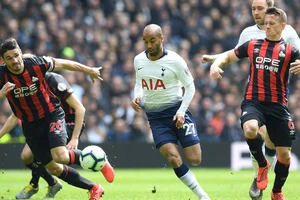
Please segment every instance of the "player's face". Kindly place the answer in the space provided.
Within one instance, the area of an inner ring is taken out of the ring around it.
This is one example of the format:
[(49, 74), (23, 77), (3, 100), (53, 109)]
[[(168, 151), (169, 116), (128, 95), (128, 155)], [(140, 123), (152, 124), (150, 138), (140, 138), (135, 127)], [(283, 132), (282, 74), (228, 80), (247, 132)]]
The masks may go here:
[(152, 58), (153, 59), (158, 59), (162, 54), (162, 45), (163, 37), (159, 37), (152, 34), (144, 34), (143, 39), (145, 47), (148, 52), (148, 56)]
[(281, 37), (282, 32), (285, 26), (285, 23), (284, 23), (280, 20), (279, 16), (278, 16), (271, 14), (273, 15), (266, 15), (265, 20), (265, 29), (267, 38), (273, 40), (279, 40)]
[(19, 74), (23, 72), (24, 66), (23, 60), (22, 57), (22, 53), (20, 49), (18, 48), (10, 50), (8, 50), (5, 54), (4, 52), (3, 61), (7, 66), (9, 70), (10, 71), (15, 74)]
[(264, 20), (266, 11), (268, 8), (268, 4), (267, 6), (266, 0), (253, 0), (252, 5), (252, 13), (253, 19), (254, 19), (256, 24), (260, 25), (264, 25)]

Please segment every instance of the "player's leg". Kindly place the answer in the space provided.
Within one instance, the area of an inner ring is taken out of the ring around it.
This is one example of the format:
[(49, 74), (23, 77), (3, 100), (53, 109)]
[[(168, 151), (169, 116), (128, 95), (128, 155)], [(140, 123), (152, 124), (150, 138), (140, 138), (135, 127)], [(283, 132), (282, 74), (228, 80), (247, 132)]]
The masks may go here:
[(259, 128), (258, 121), (255, 119), (246, 120), (243, 124), (244, 135), (247, 143), (249, 147), (251, 153), (257, 162), (259, 167), (258, 170), (258, 174), (256, 180), (257, 187), (261, 190), (263, 190), (267, 187), (268, 181), (267, 174), (269, 170), (270, 165), (268, 161), (265, 158), (262, 149), (263, 138), (262, 138), (261, 134), (258, 134), (258, 126)]
[(64, 118), (60, 115), (54, 116), (48, 125), (51, 124), (47, 130), (48, 133), (46, 141), (43, 146), (44, 153), (43, 158), (43, 162), (51, 174), (55, 175), (69, 184), (80, 188), (89, 190), (90, 195), (90, 199), (94, 200), (98, 200), (104, 192), (104, 190), (100, 184), (94, 183), (88, 180), (80, 175), (77, 170), (67, 165), (67, 164), (74, 163), (79, 164), (79, 155), (76, 161), (73, 161), (77, 158), (75, 156), (73, 157), (71, 152), (76, 152), (80, 155), (81, 150), (72, 150), (68, 151), (66, 147), (67, 135), (66, 126)]
[[(199, 137), (198, 138), (197, 129), (192, 115), (188, 110), (185, 115), (185, 122), (183, 128), (179, 129), (176, 130), (176, 134), (180, 142), (183, 149), (184, 154), (187, 160), (190, 164), (194, 166), (198, 166), (201, 162), (202, 158), (202, 156)], [(210, 199), (208, 195), (202, 188), (198, 182), (196, 177), (193, 173), (186, 165), (182, 164), (179, 168), (175, 169), (174, 170), (177, 175), (176, 171), (180, 170), (180, 180), (186, 184), (199, 198), (200, 199), (205, 200)]]
[[(196, 177), (192, 172), (190, 169), (187, 174), (181, 178), (182, 181), (186, 183), (195, 194), (202, 199), (210, 199), (208, 195), (202, 188), (198, 182)], [(200, 143), (197, 143), (197, 144), (187, 147), (183, 148), (184, 154), (187, 160), (192, 166), (199, 166), (202, 160), (202, 156)], [(185, 178), (185, 182), (184, 180)]]
[(284, 185), (288, 177), (290, 164), (292, 142), (295, 138), (295, 134), (294, 125), (292, 121), (290, 121), (290, 116), (282, 115), (281, 119), (275, 117), (268, 119), (268, 124), (272, 124), (274, 126), (270, 126), (270, 132), (269, 137), (276, 147), (277, 155), (277, 161), (274, 168), (275, 178), (271, 194), (271, 199), (276, 200), (281, 199), (285, 199), (282, 192), (282, 188)]
[(197, 181), (196, 177), (195, 176), (192, 172), (182, 161), (182, 159), (178, 150), (178, 145), (171, 143), (167, 143), (160, 147), (159, 151), (160, 151), (162, 155), (166, 158), (173, 169), (177, 177), (189, 188), (200, 198), (208, 197), (207, 193), (203, 190)]
[(25, 166), (29, 168), (32, 172), (32, 177), (28, 185), (21, 190), (16, 196), (17, 199), (27, 199), (29, 198), (39, 190), (39, 185), (38, 185), (40, 177), (44, 178), (45, 180), (48, 184), (48, 191), (46, 197), (49, 198), (54, 197), (59, 190), (60, 190), (62, 186), (60, 182), (54, 178), (42, 164), (42, 163), (35, 160), (31, 151), (28, 145), (26, 143), (21, 154), (21, 159)]
[[(258, 164), (256, 160), (250, 152), (250, 154), (252, 163), (252, 167), (254, 171), (254, 178), (249, 190), (249, 196), (254, 200), (261, 200), (263, 195), (263, 191), (257, 188), (256, 179), (257, 181), (258, 168)], [(267, 156), (267, 155), (271, 155), (272, 151), (272, 150), (266, 147), (269, 146), (273, 145), (275, 153), (276, 155), (276, 151), (275, 148), (273, 144), (270, 140), (268, 135), (267, 130), (265, 125), (264, 125), (260, 127), (258, 132), (262, 137), (264, 141), (265, 139), (265, 152), (268, 151), (268, 153), (265, 153), (266, 160), (267, 159), (270, 163), (271, 166), (273, 162), (272, 160), (271, 162), (271, 156)]]
[[(107, 158), (106, 157), (106, 161), (104, 166), (101, 170), (102, 173), (106, 180), (111, 183), (112, 182), (114, 181), (115, 173), (114, 175), (114, 170)], [(75, 164), (79, 165), (79, 158), (81, 151), (79, 150), (69, 150), (69, 157), (74, 158), (69, 161), (70, 164)], [(74, 123), (67, 123), (67, 133), (68, 137), (67, 144), (72, 137), (73, 132), (74, 128)], [(80, 135), (81, 135), (84, 129), (84, 124), (83, 124)]]
[(273, 143), (270, 139), (268, 132), (266, 130), (265, 139), (265, 157), (269, 162), (272, 168), (273, 168), (276, 162), (276, 151), (275, 147)]
[(46, 166), (50, 173), (54, 175), (63, 180), (69, 184), (82, 189), (86, 189), (89, 191), (91, 200), (98, 200), (104, 194), (104, 190), (100, 184), (94, 183), (90, 180), (86, 179), (79, 174), (76, 169), (73, 168), (65, 165), (56, 163), (55, 161), (51, 160)]
[(263, 190), (266, 188), (268, 181), (267, 174), (269, 167), (269, 163), (265, 158), (262, 150), (263, 138), (264, 135), (259, 133), (259, 129), (263, 124), (265, 120), (262, 111), (263, 109), (257, 108), (261, 105), (254, 104), (256, 103), (249, 101), (244, 101), (242, 104), (241, 124), (244, 132), (244, 136), (249, 147), (250, 152), (252, 157), (257, 161), (259, 167), (257, 177), (253, 182), (250, 188), (249, 193), (250, 197), (254, 200), (255, 199), (262, 199), (262, 192), (259, 190)]
[(24, 165), (32, 171), (32, 177), (28, 185), (23, 188), (16, 196), (16, 199), (28, 199), (33, 195), (37, 193), (39, 189), (38, 184), (40, 176), (40, 168), (34, 163), (33, 162), (34, 159), (31, 151), (27, 144), (25, 144), (21, 154), (21, 159)]
[(282, 189), (283, 185), (284, 185), (289, 173), (290, 161), (291, 147), (276, 147), (276, 152), (277, 150), (278, 156), (277, 161), (274, 170), (275, 174), (275, 178), (271, 194), (271, 198), (274, 200), (280, 199), (284, 199), (283, 192), (282, 194)]

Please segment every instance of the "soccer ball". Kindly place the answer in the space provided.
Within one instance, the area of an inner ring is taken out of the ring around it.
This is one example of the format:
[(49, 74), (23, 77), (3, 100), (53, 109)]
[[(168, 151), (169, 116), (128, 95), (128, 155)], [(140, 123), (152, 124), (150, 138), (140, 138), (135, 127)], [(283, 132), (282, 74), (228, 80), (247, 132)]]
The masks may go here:
[(90, 146), (85, 147), (82, 151), (79, 158), (81, 167), (85, 170), (96, 172), (98, 172), (104, 167), (106, 160), (106, 154), (103, 149), (99, 147), (94, 145), (90, 145)]

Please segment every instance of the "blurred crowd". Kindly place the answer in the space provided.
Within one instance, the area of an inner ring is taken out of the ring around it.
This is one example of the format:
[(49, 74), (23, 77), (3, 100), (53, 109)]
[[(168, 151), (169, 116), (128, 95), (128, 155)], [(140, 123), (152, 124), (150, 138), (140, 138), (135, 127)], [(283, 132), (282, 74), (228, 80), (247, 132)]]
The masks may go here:
[[(235, 47), (240, 33), (244, 27), (254, 24), (251, 14), (251, 0), (113, 0), (0, 0), (0, 42), (9, 37), (15, 37), (24, 53), (31, 53), (39, 56), (43, 55), (74, 60), (89, 66), (103, 66), (101, 73), (104, 81), (92, 84), (88, 77), (82, 73), (66, 72), (62, 73), (74, 90), (75, 94), (82, 102), (86, 109), (86, 129), (80, 140), (95, 143), (100, 143), (113, 141), (120, 142), (153, 142), (148, 123), (144, 113), (135, 113), (131, 106), (135, 76), (133, 65), (133, 57), (144, 50), (142, 38), (142, 30), (148, 23), (155, 23), (162, 27), (165, 39), (164, 44), (165, 48), (178, 52), (186, 61), (194, 77), (197, 90), (194, 98), (190, 105), (190, 109), (196, 118), (198, 132), (200, 139), (213, 142), (226, 141), (244, 141), (243, 133), (240, 127), (240, 107), (249, 70), (249, 63), (247, 59), (242, 60), (225, 68), (225, 73), (221, 81), (212, 81), (209, 76), (209, 63), (202, 64), (200, 60), (202, 54), (216, 54)], [(290, 82), (289, 108), (293, 117), (298, 136), (300, 131), (300, 78), (293, 75)], [(288, 15), (288, 22), (300, 35), (300, 5), (298, 0), (275, 0), (275, 6), (284, 9)], [(20, 126), (16, 126), (6, 138), (0, 140), (0, 142), (10, 142), (23, 141)], [(0, 128), (11, 113), (7, 100), (1, 100), (0, 105)]]

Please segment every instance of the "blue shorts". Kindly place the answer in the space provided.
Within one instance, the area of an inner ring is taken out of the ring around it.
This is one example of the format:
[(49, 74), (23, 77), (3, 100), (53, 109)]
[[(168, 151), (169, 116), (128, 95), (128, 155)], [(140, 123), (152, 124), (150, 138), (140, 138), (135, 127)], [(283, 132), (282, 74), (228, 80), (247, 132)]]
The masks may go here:
[(186, 111), (185, 116), (185, 120), (183, 128), (177, 129), (175, 125), (177, 121), (173, 121), (173, 117), (176, 113), (179, 107), (178, 106), (170, 108), (163, 111), (154, 113), (157, 116), (161, 116), (167, 113), (173, 113), (168, 117), (165, 116), (160, 118), (154, 117), (148, 117), (153, 115), (153, 113), (147, 113), (148, 118), (156, 147), (158, 149), (163, 145), (167, 143), (172, 143), (176, 144), (180, 143), (183, 148), (191, 146), (196, 144), (200, 142), (197, 132), (196, 124), (192, 115), (189, 110)]

